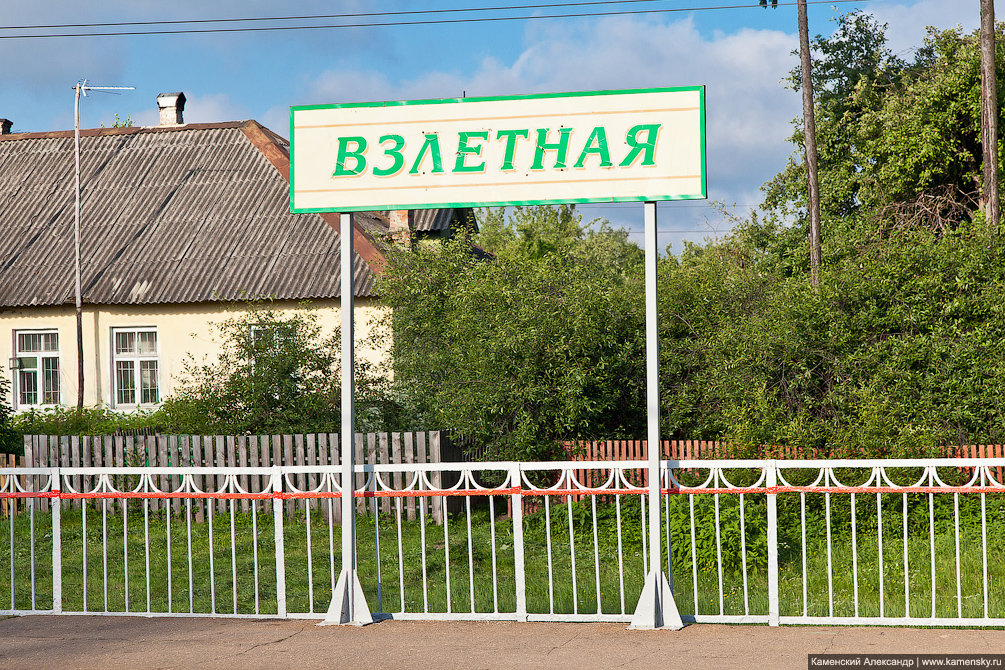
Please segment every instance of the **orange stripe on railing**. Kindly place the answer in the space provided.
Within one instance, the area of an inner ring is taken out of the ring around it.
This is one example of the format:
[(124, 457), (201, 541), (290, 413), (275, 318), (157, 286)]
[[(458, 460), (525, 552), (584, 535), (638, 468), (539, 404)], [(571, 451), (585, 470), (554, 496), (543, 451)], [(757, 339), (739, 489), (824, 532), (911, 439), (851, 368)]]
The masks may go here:
[[(102, 492), (73, 493), (58, 491), (46, 492), (0, 492), (0, 499), (152, 499), (281, 500), (342, 498), (341, 492), (315, 492), (232, 493), (206, 492)], [(754, 494), (804, 493), (835, 493), (839, 494), (862, 493), (902, 494), (907, 493), (1005, 493), (1005, 486), (950, 486), (940, 487), (918, 486), (896, 487), (856, 486), (849, 487), (776, 486), (772, 487), (704, 488), (676, 487), (661, 489), (661, 495)], [(648, 495), (648, 488), (586, 489), (528, 489), (510, 487), (498, 489), (472, 489), (436, 491), (413, 490), (355, 491), (354, 498), (462, 497), (512, 495), (545, 496), (630, 495)]]
[(8, 498), (6, 499), (42, 498), (50, 498), (59, 497), (59, 491), (53, 492), (6, 492), (0, 493), (0, 499)]
[(661, 489), (661, 494), (767, 494), (790, 493), (840, 493), (844, 494), (855, 493), (1005, 493), (1005, 486), (947, 486), (943, 487), (927, 486), (894, 487), (854, 486), (844, 487), (822, 486), (818, 487), (808, 486), (776, 486), (772, 487), (726, 488), (690, 488), (686, 487)]
[(587, 489), (523, 489), (519, 490), (525, 495), (538, 496), (553, 496), (576, 495), (582, 496), (589, 495), (608, 495), (631, 494), (643, 494), (648, 492), (648, 489)]
[[(225, 499), (284, 500), (342, 498), (341, 492), (318, 492), (314, 491), (298, 492), (254, 493), (188, 492), (97, 492), (77, 493), (57, 491), (49, 492), (0, 492), (0, 498), (39, 498), (69, 500), (80, 499)], [(440, 491), (355, 491), (355, 498), (430, 497), (508, 495), (528, 492), (516, 487), (501, 489), (450, 490)]]
[(265, 500), (277, 498), (277, 494), (267, 493), (225, 493), (209, 492), (205, 493), (183, 492), (131, 492), (96, 492), (82, 493), (56, 492), (48, 497), (63, 499), (204, 499), (254, 499)]
[(501, 489), (448, 490), (438, 491), (416, 491), (412, 490), (406, 491), (387, 490), (383, 491), (356, 491), (354, 496), (367, 498), (402, 497), (440, 497), (491, 496), (500, 495), (531, 494), (530, 491), (516, 487)]

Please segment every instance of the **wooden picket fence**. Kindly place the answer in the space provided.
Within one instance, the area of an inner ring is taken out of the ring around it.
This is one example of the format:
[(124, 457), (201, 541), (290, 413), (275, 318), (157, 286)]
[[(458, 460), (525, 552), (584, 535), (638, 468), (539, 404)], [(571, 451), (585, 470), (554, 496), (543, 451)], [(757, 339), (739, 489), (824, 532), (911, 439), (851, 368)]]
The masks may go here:
[[(119, 434), (111, 436), (61, 436), (29, 435), (24, 438), (24, 458), (0, 453), (0, 468), (21, 467), (142, 467), (146, 466), (269, 467), (276, 465), (339, 465), (340, 457), (337, 433), (217, 436)], [(418, 432), (356, 434), (355, 457), (357, 463), (384, 464), (456, 462), (476, 459), (464, 438), (443, 430)], [(647, 457), (647, 440), (598, 440), (565, 443), (572, 461), (644, 461)], [(677, 460), (720, 460), (738, 457), (730, 443), (692, 440), (663, 440), (661, 458)], [(1005, 458), (1005, 445), (946, 446), (947, 458)], [(828, 458), (831, 454), (811, 453), (795, 447), (765, 446), (753, 458), (793, 459)], [(328, 505), (322, 501), (299, 499), (285, 502), (287, 516), (292, 517), (298, 510), (319, 509), (327, 519)], [(394, 504), (390, 498), (358, 500), (357, 512), (392, 513)], [(600, 485), (607, 473), (594, 469), (575, 470), (578, 483), (588, 487)], [(0, 500), (0, 513), (5, 519), (26, 509), (24, 500)], [(260, 492), (265, 482), (264, 476), (240, 475), (240, 485), (248, 491)], [(181, 512), (182, 500), (150, 500), (151, 510), (172, 509), (176, 514)], [(430, 479), (435, 487), (450, 486), (454, 473), (433, 472)], [(297, 474), (296, 488), (315, 487), (318, 481), (315, 474)], [(205, 519), (207, 500), (192, 501), (197, 522)], [(163, 491), (176, 487), (179, 478), (165, 474), (158, 483)], [(410, 520), (417, 518), (415, 497), (406, 498), (404, 511)], [(645, 468), (632, 475), (634, 485), (647, 486)], [(76, 491), (94, 484), (82, 476), (73, 477)], [(442, 523), (442, 506), (431, 505), (434, 522)], [(50, 500), (42, 498), (35, 503), (40, 511), (49, 510)], [(39, 484), (22, 475), (21, 484), (31, 490)], [(250, 512), (251, 502), (243, 499), (238, 503), (242, 512)], [(334, 503), (331, 510), (337, 522), (340, 518), (341, 506)], [(198, 475), (196, 484), (202, 488), (214, 486)], [(228, 502), (217, 500), (217, 512), (224, 512)], [(1003, 482), (1004, 469), (996, 467), (996, 479)], [(357, 487), (363, 487), (365, 475), (357, 475)], [(528, 498), (525, 502), (531, 512), (537, 504)], [(0, 474), (0, 487), (6, 482), (6, 476)], [(395, 475), (395, 487), (400, 486), (399, 475)], [(224, 485), (222, 475), (216, 485)], [(79, 509), (79, 499), (72, 504)]]
[[(809, 451), (799, 447), (767, 445), (758, 449), (754, 455), (737, 455), (735, 447), (727, 442), (689, 440), (663, 440), (661, 458), (675, 460), (722, 460), (736, 458), (774, 459), (787, 460), (818, 459), (834, 458), (833, 454)], [(591, 441), (569, 442), (565, 445), (570, 455), (570, 460), (589, 461), (608, 461), (647, 460), (647, 440), (597, 440)], [(970, 445), (945, 447), (947, 458), (1005, 458), (1005, 445)], [(584, 469), (575, 471), (578, 481), (587, 486), (600, 485), (599, 478), (606, 475), (601, 471)], [(648, 485), (646, 469), (641, 469), (638, 474), (638, 481), (633, 483), (643, 486)], [(1003, 481), (1004, 469), (1000, 467), (995, 469), (995, 476), (998, 481)], [(870, 458), (869, 454), (863, 454), (861, 458)]]
[[(310, 434), (215, 436), (163, 435), (65, 436), (25, 435), (22, 465), (26, 467), (268, 467), (279, 465), (336, 466), (340, 463), (339, 435), (332, 433)], [(357, 433), (355, 437), (355, 459), (357, 464), (399, 464), (451, 462), (461, 460), (460, 448), (453, 447), (445, 430), (396, 433)], [(357, 501), (357, 511), (392, 513), (394, 502), (387, 497)], [(320, 509), (327, 519), (328, 506), (324, 501), (299, 499), (286, 501), (285, 506), (288, 518), (310, 505), (312, 509)], [(241, 487), (252, 492), (261, 492), (267, 476), (238, 475)], [(182, 513), (182, 500), (150, 500), (151, 512), (171, 507), (176, 514)], [(317, 474), (295, 474), (297, 489), (317, 487)], [(178, 477), (164, 474), (157, 485), (162, 490), (172, 490), (181, 483)], [(196, 485), (205, 490), (223, 486), (224, 476), (218, 475), (217, 482), (203, 481), (204, 476), (196, 476)], [(451, 473), (433, 472), (430, 478), (435, 487), (450, 483)], [(197, 522), (205, 518), (207, 500), (193, 500)], [(72, 483), (75, 490), (88, 489), (94, 482), (75, 474)], [(416, 498), (408, 498), (405, 511), (409, 519), (416, 519)], [(432, 505), (433, 521), (441, 523), (442, 511), (438, 505)], [(36, 503), (41, 511), (49, 510), (49, 499), (41, 498)], [(220, 499), (216, 503), (218, 514), (227, 510), (228, 501)], [(238, 503), (242, 512), (250, 511), (251, 501), (242, 500)], [(340, 519), (341, 507), (336, 503), (331, 506), (336, 522)], [(358, 474), (355, 486), (364, 487), (366, 475)], [(39, 485), (29, 477), (28, 490)], [(74, 506), (78, 509), (82, 502), (76, 499)]]
[[(690, 440), (663, 440), (661, 458), (676, 460), (717, 460), (743, 458), (791, 460), (812, 459), (831, 459), (839, 457), (833, 453), (780, 445), (767, 445), (759, 447), (754, 454), (738, 454), (735, 446), (726, 442)], [(597, 440), (565, 443), (573, 460), (645, 460), (647, 456), (647, 442), (643, 440)], [(947, 458), (1005, 458), (1005, 445), (971, 445), (942, 447)], [(861, 458), (874, 458), (872, 454), (862, 453)]]

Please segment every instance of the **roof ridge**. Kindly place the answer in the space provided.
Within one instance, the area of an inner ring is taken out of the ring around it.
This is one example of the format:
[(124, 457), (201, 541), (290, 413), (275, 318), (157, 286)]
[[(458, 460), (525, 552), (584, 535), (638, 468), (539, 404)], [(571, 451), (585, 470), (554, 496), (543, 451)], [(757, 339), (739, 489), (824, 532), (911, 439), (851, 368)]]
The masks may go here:
[[(252, 120), (217, 122), (209, 123), (191, 123), (169, 126), (135, 126), (85, 129), (80, 130), (80, 137), (92, 137), (126, 135), (199, 130), (211, 130), (240, 128), (246, 124), (251, 123), (264, 127)], [(23, 140), (69, 138), (74, 136), (74, 130), (13, 133), (0, 135), (0, 142)]]

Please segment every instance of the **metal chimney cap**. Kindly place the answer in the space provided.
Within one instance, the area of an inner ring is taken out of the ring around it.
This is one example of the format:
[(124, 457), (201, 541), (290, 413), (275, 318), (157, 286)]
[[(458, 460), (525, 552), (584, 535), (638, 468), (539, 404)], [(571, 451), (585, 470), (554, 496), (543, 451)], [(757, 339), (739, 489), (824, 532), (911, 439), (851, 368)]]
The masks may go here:
[(184, 125), (183, 113), (185, 105), (186, 98), (183, 92), (175, 92), (173, 93), (163, 93), (158, 95), (156, 99), (160, 115), (160, 126), (171, 126)]
[(173, 92), (171, 93), (162, 93), (158, 95), (156, 99), (159, 108), (179, 107), (184, 110), (184, 105), (186, 101), (186, 95), (182, 92)]

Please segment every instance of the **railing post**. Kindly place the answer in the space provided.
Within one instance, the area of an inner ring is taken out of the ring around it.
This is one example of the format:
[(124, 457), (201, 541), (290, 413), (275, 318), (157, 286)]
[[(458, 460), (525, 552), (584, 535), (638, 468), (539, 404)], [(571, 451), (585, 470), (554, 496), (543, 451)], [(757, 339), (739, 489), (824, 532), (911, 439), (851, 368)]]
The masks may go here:
[(769, 490), (767, 497), (767, 535), (768, 569), (769, 626), (779, 626), (779, 595), (778, 552), (777, 503), (777, 494), (773, 491), (777, 484), (777, 469), (775, 460), (768, 460), (766, 467), (766, 485)]
[[(283, 502), (280, 496), (274, 494), (273, 501), (275, 543), (276, 577), (277, 603), (277, 612), (278, 616), (285, 618), (287, 614), (285, 560)], [(276, 494), (283, 492), (282, 472), (280, 466), (274, 466), (272, 477), (272, 492)]]
[[(522, 493), (512, 493), (511, 498), (512, 511), (514, 562), (514, 577), (516, 593), (516, 617), (518, 621), (527, 621), (527, 613), (526, 582), (523, 525)], [(522, 474), (518, 463), (512, 463), (510, 471), (510, 484), (512, 488), (522, 490)]]
[(61, 489), (61, 477), (59, 468), (53, 468), (50, 474), (51, 482), (50, 492), (58, 495), (52, 499), (52, 512), (51, 516), (52, 528), (52, 608), (54, 614), (62, 614), (62, 577), (61, 532), (61, 503), (58, 494)]

